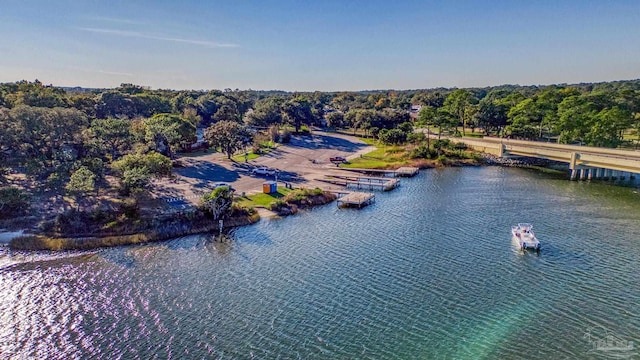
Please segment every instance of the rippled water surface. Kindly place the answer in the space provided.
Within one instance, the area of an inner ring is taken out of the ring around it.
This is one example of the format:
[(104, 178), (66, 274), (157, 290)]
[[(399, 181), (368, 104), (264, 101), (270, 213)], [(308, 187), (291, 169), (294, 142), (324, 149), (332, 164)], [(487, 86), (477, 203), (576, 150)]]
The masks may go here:
[[(550, 359), (599, 358), (623, 351), (598, 347), (597, 341), (610, 336), (621, 342), (640, 342), (640, 199), (636, 189), (554, 179), (530, 171), (496, 168), (467, 168), (423, 171), (417, 178), (403, 180), (400, 189), (378, 195), (376, 204), (361, 210), (341, 210), (331, 205), (285, 219), (270, 220), (234, 231), (234, 243), (216, 244), (206, 236), (187, 237), (152, 245), (108, 249), (79, 254), (22, 254), (0, 249), (0, 358), (180, 359), (185, 358), (333, 359), (337, 358)], [(518, 252), (510, 237), (510, 225), (519, 222), (532, 222), (544, 248), (540, 254)]]

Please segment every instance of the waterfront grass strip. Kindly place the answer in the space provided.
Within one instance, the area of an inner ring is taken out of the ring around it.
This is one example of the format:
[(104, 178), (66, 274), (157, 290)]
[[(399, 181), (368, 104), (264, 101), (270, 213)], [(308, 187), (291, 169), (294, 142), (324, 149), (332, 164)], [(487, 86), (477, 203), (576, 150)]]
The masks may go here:
[(284, 197), (293, 190), (283, 187), (278, 187), (276, 193), (268, 194), (264, 193), (260, 193), (250, 194), (236, 199), (236, 203), (240, 206), (248, 208), (255, 207), (261, 207), (268, 208), (271, 204), (277, 200), (284, 198)]

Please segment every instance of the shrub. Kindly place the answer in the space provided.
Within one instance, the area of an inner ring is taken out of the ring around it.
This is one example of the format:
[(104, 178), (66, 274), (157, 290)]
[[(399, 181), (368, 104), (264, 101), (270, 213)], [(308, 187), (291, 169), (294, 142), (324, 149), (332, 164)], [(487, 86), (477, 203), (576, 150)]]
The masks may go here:
[(117, 217), (118, 213), (100, 210), (86, 211), (81, 211), (74, 209), (72, 209), (57, 215), (53, 223), (53, 226), (48, 227), (49, 230), (55, 233), (67, 235), (74, 235), (91, 233), (105, 224), (115, 221)]
[(399, 124), (397, 128), (408, 134), (412, 133), (414, 129), (413, 124), (410, 122), (404, 122), (400, 124)]
[(413, 149), (410, 155), (412, 159), (413, 158), (433, 159), (433, 158), (437, 157), (437, 152), (435, 149), (427, 147), (425, 144), (423, 144)]
[(449, 147), (451, 143), (449, 139), (441, 139), (437, 140), (434, 140), (433, 143), (433, 147), (436, 149), (444, 148), (448, 148)]
[(466, 150), (468, 148), (467, 145), (461, 142), (456, 142), (458, 143), (454, 143), (450, 148), (458, 150)]
[(139, 217), (139, 213), (140, 209), (139, 205), (136, 199), (134, 198), (126, 198), (120, 205), (120, 212), (122, 212), (127, 218), (134, 219)]
[(407, 139), (407, 133), (399, 129), (394, 129), (388, 130), (384, 129), (379, 132), (379, 138), (384, 144), (399, 145), (405, 143)]
[(409, 133), (407, 136), (407, 140), (409, 143), (416, 144), (422, 143), (422, 142), (426, 141), (426, 135), (423, 133)]
[(277, 125), (273, 125), (269, 127), (267, 131), (267, 134), (270, 140), (275, 143), (276, 142), (278, 142), (280, 138), (280, 134), (279, 129)]
[(310, 135), (311, 133), (311, 131), (308, 126), (304, 125), (302, 125), (299, 130), (298, 134), (305, 135)]
[(21, 190), (15, 187), (5, 187), (0, 189), (0, 219), (20, 216), (26, 213), (30, 206), (30, 200), (28, 195)]
[(287, 207), (287, 203), (283, 200), (281, 199), (277, 199), (269, 205), (269, 209), (276, 212), (286, 207)]
[(284, 143), (289, 143), (291, 139), (291, 132), (287, 129), (283, 129), (280, 135), (280, 139), (281, 143), (286, 144)]
[(155, 152), (143, 155), (141, 154), (134, 154), (126, 155), (122, 158), (112, 163), (112, 169), (117, 173), (122, 175), (127, 169), (140, 168), (146, 168), (146, 170), (150, 175), (163, 176), (170, 175), (172, 166), (171, 160), (165, 156)]

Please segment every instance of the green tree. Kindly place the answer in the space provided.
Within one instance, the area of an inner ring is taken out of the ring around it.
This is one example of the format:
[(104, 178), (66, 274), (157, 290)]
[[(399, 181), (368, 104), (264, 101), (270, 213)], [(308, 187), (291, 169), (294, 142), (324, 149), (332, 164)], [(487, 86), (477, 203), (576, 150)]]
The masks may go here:
[(400, 129), (382, 129), (378, 134), (379, 139), (385, 144), (394, 145), (400, 145), (405, 143), (407, 139), (407, 133)]
[(17, 165), (25, 166), (28, 174), (40, 177), (46, 177), (58, 167), (69, 167), (78, 158), (78, 149), (83, 144), (82, 135), (88, 124), (88, 119), (83, 113), (75, 109), (35, 107), (23, 105), (19, 105), (7, 111), (0, 112), (0, 128), (4, 128), (1, 135), (7, 139), (7, 143), (0, 145), (12, 154), (12, 162)]
[(71, 174), (69, 181), (66, 185), (65, 188), (69, 194), (76, 198), (76, 202), (78, 205), (78, 209), (80, 209), (80, 200), (87, 194), (95, 190), (96, 188), (96, 176), (91, 170), (84, 166), (82, 166)]
[(192, 107), (187, 107), (182, 110), (182, 118), (186, 121), (193, 125), (197, 130), (197, 127), (201, 124), (202, 120), (200, 116), (198, 115), (196, 110)]
[(336, 129), (343, 128), (345, 124), (344, 114), (340, 112), (334, 111), (325, 115), (326, 123), (328, 127)]
[(421, 126), (425, 126), (427, 130), (426, 140), (427, 142), (427, 149), (430, 145), (430, 139), (431, 135), (430, 131), (431, 129), (431, 125), (434, 124), (435, 119), (438, 114), (435, 108), (431, 106), (425, 105), (420, 110), (418, 114), (418, 122)]
[(15, 187), (0, 187), (0, 219), (8, 218), (12, 218), (24, 215), (30, 209), (30, 200), (28, 195), (23, 191)]
[(144, 189), (149, 183), (152, 176), (161, 177), (170, 175), (172, 166), (171, 161), (168, 157), (154, 152), (147, 154), (131, 154), (123, 156), (120, 160), (115, 161), (110, 165), (116, 176), (120, 179), (121, 189), (123, 193), (128, 194), (132, 191), (138, 191)]
[(305, 98), (298, 96), (283, 104), (283, 111), (285, 120), (289, 123), (295, 128), (295, 132), (299, 132), (302, 125), (312, 123), (314, 119), (309, 102)]
[(194, 105), (197, 110), (199, 116), (202, 118), (203, 124), (207, 125), (211, 123), (214, 115), (217, 111), (219, 107), (219, 97), (222, 96), (222, 93), (218, 91), (212, 91), (208, 93), (203, 95), (202, 95), (195, 100)]
[(172, 112), (172, 107), (170, 101), (158, 95), (145, 93), (140, 93), (142, 94), (137, 94), (131, 97), (132, 105), (134, 109), (134, 113), (133, 116), (148, 117), (156, 114), (167, 113)]
[(152, 117), (144, 120), (145, 137), (145, 141), (150, 144), (155, 151), (169, 157), (179, 149), (196, 142), (197, 138), (195, 126), (190, 122), (177, 115), (169, 114), (157, 114)]
[(558, 106), (558, 120), (556, 124), (555, 130), (559, 135), (558, 142), (563, 143), (569, 143), (577, 141), (584, 142), (585, 136), (589, 131), (589, 127), (594, 124), (597, 113), (595, 104), (589, 101), (588, 97), (581, 95), (575, 95), (565, 98)]
[(212, 215), (214, 220), (219, 220), (224, 218), (226, 214), (228, 214), (231, 208), (233, 201), (233, 192), (227, 187), (218, 187), (210, 193), (203, 196), (202, 201), (202, 207), (208, 212)]
[(136, 113), (136, 107), (132, 98), (131, 95), (114, 90), (110, 90), (102, 93), (97, 98), (95, 107), (96, 113), (95, 112), (97, 118), (109, 118), (107, 117), (120, 118), (124, 117), (129, 118), (133, 118)]
[(151, 177), (147, 168), (141, 167), (126, 168), (120, 175), (121, 186), (121, 190), (126, 196), (132, 192), (137, 192), (141, 191), (149, 185)]
[(458, 119), (451, 115), (447, 110), (443, 108), (439, 108), (436, 112), (436, 116), (433, 118), (432, 123), (434, 126), (438, 127), (438, 141), (440, 138), (444, 131), (449, 132), (458, 125)]
[(484, 129), (486, 135), (493, 132), (500, 134), (506, 125), (508, 120), (507, 113), (508, 109), (507, 106), (496, 102), (486, 97), (479, 102), (478, 112), (474, 115), (475, 121), (480, 128)]
[(220, 148), (227, 156), (230, 160), (233, 153), (241, 149), (252, 142), (252, 135), (246, 127), (234, 121), (221, 121), (214, 124), (205, 130), (204, 136), (211, 146), (215, 148)]
[(121, 174), (128, 169), (135, 168), (145, 168), (147, 173), (159, 177), (170, 176), (172, 167), (171, 160), (167, 157), (161, 154), (155, 152), (151, 152), (147, 154), (131, 154), (123, 156), (120, 160), (114, 161), (111, 165), (112, 169), (118, 174)]
[(470, 107), (472, 98), (472, 94), (468, 90), (464, 89), (457, 89), (448, 96), (445, 101), (443, 108), (453, 116), (457, 118), (460, 124), (461, 123), (463, 128), (462, 133), (464, 137), (465, 134), (465, 129), (467, 125), (467, 120), (469, 119)]
[(585, 139), (588, 145), (604, 147), (616, 147), (621, 144), (623, 132), (631, 126), (633, 119), (631, 112), (622, 108), (615, 106), (613, 108), (605, 109), (601, 111), (593, 118), (594, 122), (590, 127), (588, 132), (585, 135)]
[(253, 126), (268, 127), (272, 125), (280, 124), (284, 123), (282, 111), (282, 107), (285, 101), (283, 97), (270, 97), (257, 101), (255, 105), (255, 109), (247, 114), (245, 118), (246, 123)]
[(510, 121), (509, 130), (512, 135), (529, 139), (535, 137), (537, 132), (535, 127), (541, 126), (544, 113), (542, 109), (538, 105), (533, 98), (528, 98), (519, 103), (509, 111), (508, 116)]
[(218, 109), (213, 116), (214, 122), (225, 121), (240, 121), (240, 114), (238, 110), (237, 105), (232, 101), (227, 99)]
[(132, 138), (130, 121), (125, 119), (106, 118), (108, 119), (97, 119), (93, 121), (89, 129), (90, 143), (94, 148), (97, 156), (108, 152), (113, 160), (117, 159), (123, 153), (131, 149)]
[(364, 130), (368, 132), (370, 128), (374, 126), (373, 124), (376, 122), (376, 110), (365, 110), (360, 109), (356, 110), (349, 111), (355, 115), (353, 121), (354, 135), (356, 130), (356, 129), (360, 129)]
[(64, 89), (51, 86), (52, 85), (46, 86), (36, 79), (34, 82), (21, 81), (16, 83), (16, 91), (6, 96), (11, 107), (22, 105), (37, 107), (42, 107), (51, 108), (58, 107), (63, 108), (68, 106), (68, 101), (66, 93)]

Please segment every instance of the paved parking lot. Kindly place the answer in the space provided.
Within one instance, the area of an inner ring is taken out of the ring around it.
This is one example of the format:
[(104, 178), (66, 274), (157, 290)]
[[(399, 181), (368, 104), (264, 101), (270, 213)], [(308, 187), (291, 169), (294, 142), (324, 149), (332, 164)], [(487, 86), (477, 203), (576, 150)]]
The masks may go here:
[(283, 145), (267, 154), (248, 162), (234, 162), (227, 159), (223, 154), (215, 153), (192, 157), (184, 157), (180, 159), (185, 167), (173, 169), (177, 178), (170, 180), (160, 180), (155, 182), (154, 195), (165, 200), (171, 207), (184, 207), (197, 202), (202, 194), (211, 191), (215, 182), (228, 182), (235, 188), (237, 193), (249, 193), (261, 191), (263, 182), (267, 180), (275, 180), (276, 176), (250, 174), (253, 167), (264, 166), (277, 170), (277, 182), (289, 182), (295, 187), (314, 187), (331, 188), (331, 184), (315, 181), (335, 169), (335, 165), (329, 162), (329, 157), (342, 156), (348, 159), (369, 152), (374, 149), (354, 137), (334, 133), (314, 132), (312, 136), (294, 136), (289, 144)]

